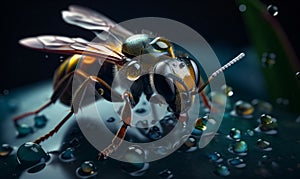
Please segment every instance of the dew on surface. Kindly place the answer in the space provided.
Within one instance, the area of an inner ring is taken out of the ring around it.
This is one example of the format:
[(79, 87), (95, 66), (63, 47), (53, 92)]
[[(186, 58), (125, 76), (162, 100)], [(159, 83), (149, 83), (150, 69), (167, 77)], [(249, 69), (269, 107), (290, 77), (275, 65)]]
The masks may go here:
[(279, 12), (278, 11), (278, 7), (274, 5), (270, 4), (272, 5), (268, 5), (267, 7), (267, 11), (271, 14), (269, 15), (276, 16), (277, 16)]
[(234, 92), (233, 94), (233, 88), (230, 86), (226, 85), (222, 85), (221, 89), (223, 90), (225, 94), (229, 97), (233, 96)]
[(48, 120), (45, 115), (37, 115), (39, 116), (35, 116), (34, 119), (35, 125), (34, 123), (35, 127), (40, 128), (44, 127), (46, 124)]
[(281, 97), (280, 97), (276, 99), (276, 103), (279, 105), (285, 106), (289, 105), (289, 99)]
[(203, 116), (205, 117), (201, 117), (196, 120), (194, 124), (195, 129), (202, 130), (200, 131), (205, 131), (206, 130), (206, 126), (208, 118), (208, 116)]
[(254, 107), (249, 103), (242, 100), (238, 100), (234, 105), (234, 109), (230, 114), (234, 116), (239, 116), (245, 118), (251, 118), (254, 111)]
[(216, 152), (208, 154), (208, 157), (209, 161), (219, 163), (223, 161), (222, 155), (220, 153)]
[(169, 179), (173, 179), (174, 177), (173, 173), (168, 169), (166, 169), (158, 173), (158, 175), (160, 178)]
[(230, 172), (227, 166), (220, 164), (216, 166), (214, 173), (220, 176), (226, 176), (230, 175)]
[(265, 52), (262, 54), (261, 63), (262, 61), (262, 66), (265, 67), (270, 68), (276, 64), (276, 55), (275, 53), (271, 53)]
[(17, 151), (17, 159), (20, 165), (27, 166), (32, 166), (39, 163), (48, 161), (50, 158), (50, 157), (44, 150), (40, 145), (31, 142), (27, 142), (20, 146)]
[(277, 126), (278, 128), (277, 120), (271, 116), (270, 115), (262, 114), (259, 119), (259, 124), (260, 122), (259, 126), (254, 129), (254, 131), (258, 132), (262, 132), (266, 134), (273, 135), (277, 134), (278, 133), (278, 129)]
[(264, 151), (271, 151), (272, 149), (270, 142), (267, 141), (262, 139), (258, 139), (256, 143), (256, 146), (260, 149)]
[(18, 124), (16, 125), (17, 133), (17, 137), (24, 137), (34, 132), (33, 128), (30, 126), (26, 124)]
[(250, 137), (254, 136), (254, 131), (250, 129), (247, 129), (245, 133), (246, 136), (250, 136)]
[(239, 157), (234, 157), (236, 158), (231, 158), (227, 160), (228, 165), (232, 166), (236, 168), (242, 168), (246, 167), (246, 163), (245, 163), (244, 159), (243, 159)]
[(2, 144), (0, 147), (0, 158), (3, 157), (7, 156), (11, 154), (13, 150), (13, 147), (8, 144)]
[(127, 162), (122, 162), (122, 171), (126, 173), (131, 176), (141, 176), (145, 174), (145, 173), (149, 168), (149, 163), (147, 163), (145, 162), (146, 158), (146, 155), (144, 151), (140, 146), (136, 145), (131, 145), (133, 146), (130, 146), (124, 155), (124, 160), (122, 160)]
[(240, 141), (236, 141), (231, 144), (230, 145), (228, 149), (228, 151), (234, 154), (241, 155), (239, 156), (243, 156), (247, 155), (248, 147), (247, 143), (245, 141), (241, 140)]
[(74, 155), (74, 149), (72, 148), (68, 148), (62, 152), (59, 156), (59, 159), (64, 162), (71, 162), (76, 160), (76, 157)]
[(251, 103), (259, 112), (266, 113), (270, 114), (272, 112), (273, 108), (272, 104), (266, 101), (257, 99), (253, 99), (251, 102)]
[(193, 136), (189, 136), (185, 141), (182, 146), (177, 150), (180, 152), (192, 152), (196, 150), (197, 150), (197, 139)]
[(241, 131), (239, 129), (235, 128), (231, 128), (230, 132), (229, 130), (229, 135), (227, 135), (227, 138), (234, 140), (240, 140), (241, 138)]
[(76, 173), (77, 177), (82, 178), (88, 178), (96, 176), (98, 174), (97, 169), (93, 161), (85, 161), (76, 169)]

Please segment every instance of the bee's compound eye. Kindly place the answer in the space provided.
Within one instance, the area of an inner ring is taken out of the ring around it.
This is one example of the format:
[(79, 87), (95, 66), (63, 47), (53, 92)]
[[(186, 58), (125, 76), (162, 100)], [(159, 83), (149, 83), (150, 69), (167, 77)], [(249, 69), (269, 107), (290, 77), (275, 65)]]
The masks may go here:
[(126, 68), (126, 78), (131, 81), (135, 81), (136, 80), (141, 76), (142, 70), (141, 66), (138, 62), (134, 61), (133, 61), (129, 63)]

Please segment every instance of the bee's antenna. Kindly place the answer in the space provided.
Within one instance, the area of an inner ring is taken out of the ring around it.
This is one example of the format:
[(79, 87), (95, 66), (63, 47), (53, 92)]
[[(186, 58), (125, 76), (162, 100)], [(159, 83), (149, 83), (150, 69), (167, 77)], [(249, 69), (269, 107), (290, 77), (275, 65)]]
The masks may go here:
[(203, 85), (198, 89), (198, 93), (200, 93), (211, 81), (213, 79), (219, 74), (225, 70), (229, 67), (234, 64), (240, 60), (244, 57), (245, 57), (245, 53), (241, 52), (243, 53), (241, 53), (233, 59), (223, 66), (213, 73)]

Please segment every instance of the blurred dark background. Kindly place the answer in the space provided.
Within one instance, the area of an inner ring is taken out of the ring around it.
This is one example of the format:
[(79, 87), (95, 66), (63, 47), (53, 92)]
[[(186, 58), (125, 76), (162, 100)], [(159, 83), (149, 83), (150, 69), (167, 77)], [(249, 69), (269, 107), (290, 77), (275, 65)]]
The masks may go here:
[[(245, 27), (240, 13), (234, 0), (199, 1), (195, 2), (186, 0), (184, 1), (158, 1), (154, 0), (146, 1), (130, 1), (92, 0), (46, 1), (38, 1), (28, 0), (26, 1), (7, 1), (1, 5), (1, 14), (2, 20), (1, 33), (2, 45), (1, 50), (2, 54), (0, 76), (0, 92), (47, 79), (51, 79), (54, 71), (58, 67), (63, 56), (30, 50), (20, 46), (17, 41), (28, 36), (46, 35), (48, 34), (75, 37), (82, 37), (88, 39), (92, 39), (93, 35), (92, 33), (77, 27), (66, 24), (61, 17), (61, 11), (68, 8), (69, 5), (74, 4), (85, 6), (93, 9), (107, 16), (117, 22), (121, 22), (129, 19), (147, 16), (155, 16), (173, 19), (183, 23), (191, 27), (197, 31), (211, 44), (221, 43), (229, 46), (240, 47), (249, 45), (249, 41)], [(279, 9), (279, 14), (276, 18), (282, 26), (284, 31), (286, 32), (298, 56), (300, 51), (300, 42), (298, 12), (298, 8), (292, 0), (278, 1), (264, 0), (265, 5), (272, 4), (277, 5)]]

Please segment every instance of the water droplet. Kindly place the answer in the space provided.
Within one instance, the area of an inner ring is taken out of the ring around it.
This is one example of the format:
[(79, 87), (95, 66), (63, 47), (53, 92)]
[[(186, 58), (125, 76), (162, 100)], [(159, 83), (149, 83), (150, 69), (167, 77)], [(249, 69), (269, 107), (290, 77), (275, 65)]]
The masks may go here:
[(208, 116), (203, 116), (205, 117), (201, 117), (196, 120), (194, 125), (195, 129), (202, 130), (200, 131), (205, 131), (206, 129), (206, 127)]
[(272, 149), (270, 142), (267, 141), (262, 139), (258, 139), (256, 143), (256, 146), (260, 149), (264, 151), (271, 151)]
[(113, 117), (111, 117), (106, 120), (108, 123), (111, 123), (115, 121), (115, 118)]
[(158, 173), (159, 177), (166, 179), (170, 179), (174, 178), (174, 176), (172, 172), (168, 169), (166, 169), (164, 170), (160, 172), (159, 171), (159, 175)]
[(190, 136), (186, 139), (187, 138), (183, 137), (183, 141), (184, 139), (185, 141), (182, 146), (177, 150), (180, 152), (192, 152), (196, 150), (197, 148), (197, 140), (194, 136)]
[(229, 146), (228, 151), (234, 154), (241, 155), (239, 156), (243, 156), (247, 155), (248, 147), (246, 142), (241, 140), (240, 141), (236, 141)]
[(209, 161), (210, 161), (214, 162), (219, 163), (223, 161), (222, 155), (220, 153), (216, 152), (215, 152), (213, 153), (212, 153), (208, 155)]
[(253, 106), (255, 106), (257, 110), (263, 113), (267, 113), (269, 114), (271, 113), (273, 108), (272, 106), (273, 105), (268, 102), (261, 100), (257, 99), (253, 99), (251, 102)]
[(136, 145), (133, 145), (129, 147), (127, 151), (124, 155), (124, 161), (128, 161), (126, 162), (122, 162), (122, 171), (132, 176), (142, 176), (149, 168), (149, 163), (145, 163), (146, 155), (144, 151), (141, 147)]
[(295, 75), (297, 80), (300, 80), (300, 72), (298, 70), (298, 73), (297, 71)]
[(276, 99), (276, 103), (280, 105), (287, 106), (289, 104), (289, 100), (285, 98), (279, 97), (281, 98), (278, 98)]
[(29, 167), (42, 162), (44, 163), (50, 159), (50, 157), (43, 149), (40, 145), (31, 142), (27, 142), (19, 147), (17, 151), (17, 159), (20, 165), (21, 164), (23, 166)]
[(259, 126), (254, 129), (257, 132), (262, 132), (266, 134), (273, 135), (277, 134), (278, 132), (277, 126), (278, 128), (277, 120), (271, 116), (270, 115), (262, 114), (259, 120), (260, 123)]
[(263, 67), (267, 67), (269, 68), (273, 66), (274, 64), (275, 66), (276, 60), (276, 54), (272, 53), (270, 53), (264, 52), (262, 55), (262, 56), (261, 60), (262, 64)]
[(59, 156), (59, 159), (64, 162), (71, 162), (76, 160), (76, 157), (74, 155), (74, 149), (72, 148), (68, 148), (62, 152)]
[(232, 87), (227, 85), (222, 85), (221, 89), (223, 90), (228, 97), (232, 96), (234, 94), (233, 91)]
[(219, 164), (219, 165), (216, 166), (214, 173), (220, 176), (226, 176), (230, 175), (230, 172), (227, 166)]
[(142, 108), (139, 108), (135, 110), (135, 112), (141, 114), (146, 112), (146, 109)]
[(254, 131), (250, 129), (247, 129), (246, 133), (245, 131), (245, 135), (250, 136), (250, 137), (254, 136)]
[(44, 115), (38, 115), (40, 116), (35, 116), (34, 119), (35, 123), (35, 127), (40, 128), (44, 127), (46, 124), (48, 120), (47, 119)]
[(245, 12), (247, 10), (247, 6), (244, 4), (240, 4), (239, 7), (238, 7), (240, 12)]
[(228, 137), (227, 135), (227, 138), (235, 140), (240, 140), (241, 138), (241, 131), (239, 129), (233, 128), (230, 130)]
[(274, 5), (268, 5), (267, 7), (267, 11), (273, 16), (277, 16), (279, 12), (278, 11), (278, 7)]
[(27, 125), (28, 124), (18, 124), (16, 125), (17, 131), (17, 137), (24, 137), (32, 133), (33, 133), (33, 129), (32, 127)]
[(96, 171), (96, 167), (94, 163), (95, 162), (90, 161), (86, 161), (82, 163), (80, 167), (78, 167), (76, 171), (76, 175), (80, 178), (89, 178), (97, 175), (98, 172)]
[(126, 73), (126, 75), (128, 80), (133, 81), (137, 80), (141, 75), (142, 71), (142, 69), (140, 65), (141, 64), (139, 64), (135, 61), (130, 62), (127, 66)]
[(9, 155), (13, 151), (13, 147), (8, 144), (2, 144), (0, 148), (0, 157), (4, 157)]
[(249, 118), (252, 117), (253, 111), (254, 113), (254, 108), (250, 103), (240, 100), (238, 101), (234, 104), (234, 111), (231, 112), (231, 115), (237, 115), (245, 118)]
[(159, 127), (155, 126), (154, 126), (150, 128), (147, 134), (148, 137), (153, 140), (157, 140), (161, 138), (162, 137), (162, 133)]
[(236, 157), (235, 158), (231, 158), (227, 160), (227, 163), (231, 166), (235, 167), (236, 168), (242, 168), (246, 167), (246, 164), (242, 158)]

